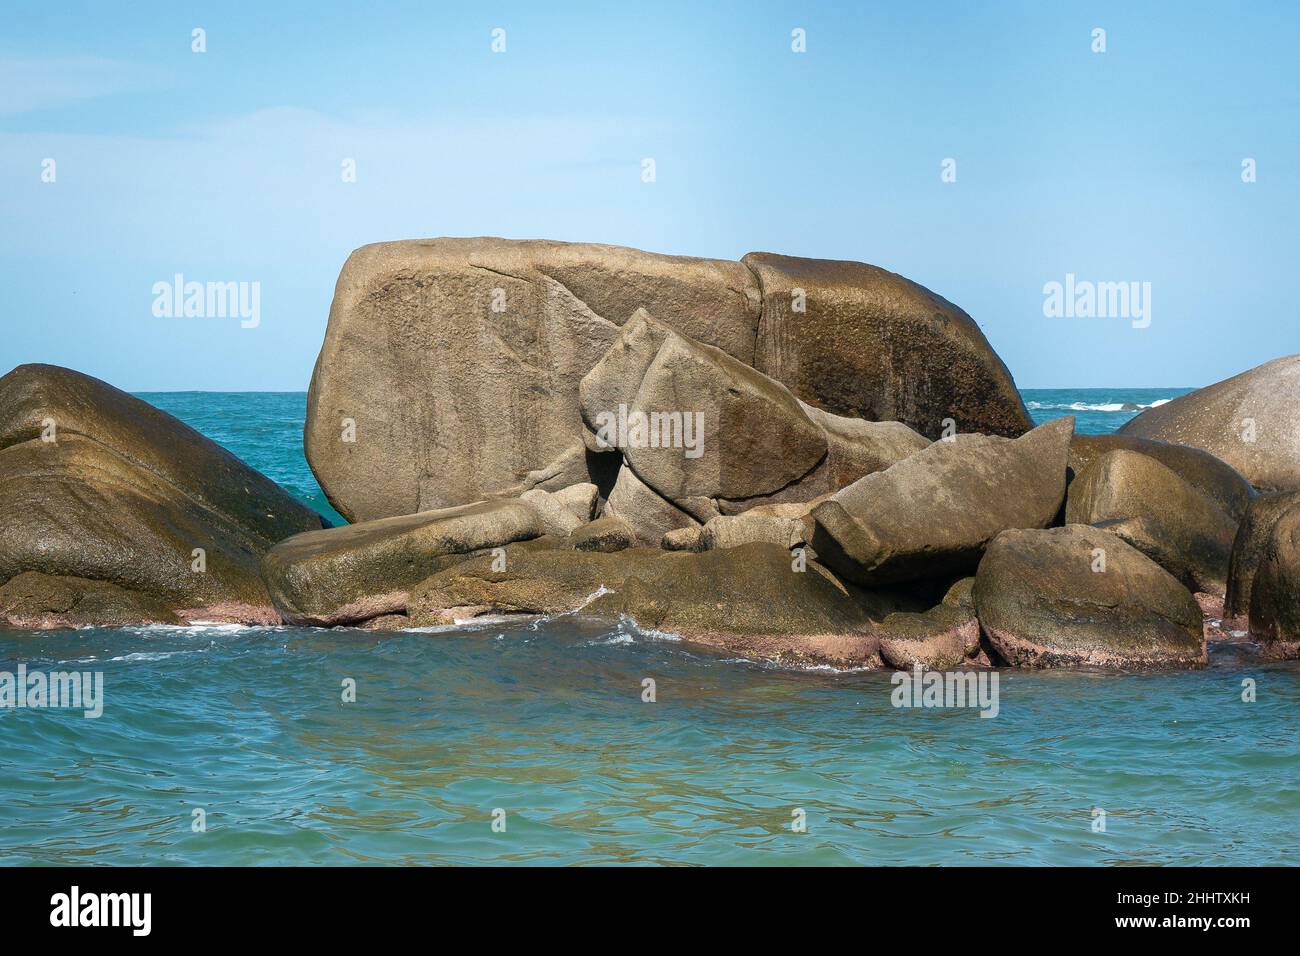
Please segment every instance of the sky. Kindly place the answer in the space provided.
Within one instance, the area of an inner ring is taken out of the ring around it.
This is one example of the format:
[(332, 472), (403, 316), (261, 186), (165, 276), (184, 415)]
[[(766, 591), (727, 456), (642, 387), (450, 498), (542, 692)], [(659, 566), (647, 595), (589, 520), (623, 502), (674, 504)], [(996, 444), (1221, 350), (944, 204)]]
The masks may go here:
[[(420, 237), (489, 235), (614, 243), (667, 253), (736, 259), (750, 251), (866, 261), (906, 275), (961, 306), (978, 322), (1022, 387), (1203, 386), (1300, 348), (1298, 230), (1300, 203), (1300, 3), (566, 3), (31, 3), (6, 1), (0, 36), (0, 372), (30, 360), (71, 366), (129, 390), (305, 390), (339, 271), (350, 250), (370, 242)], [(156, 283), (197, 281), (258, 283), (260, 321), (157, 315)], [(1074, 281), (1137, 283), (1147, 317), (1045, 315), (1045, 286)], [(655, 181), (642, 181), (645, 158), (654, 159)], [(194, 29), (204, 30), (206, 52), (194, 52)], [(494, 29), (504, 31), (505, 52), (493, 52)], [(794, 52), (793, 30), (804, 30), (805, 52)]]

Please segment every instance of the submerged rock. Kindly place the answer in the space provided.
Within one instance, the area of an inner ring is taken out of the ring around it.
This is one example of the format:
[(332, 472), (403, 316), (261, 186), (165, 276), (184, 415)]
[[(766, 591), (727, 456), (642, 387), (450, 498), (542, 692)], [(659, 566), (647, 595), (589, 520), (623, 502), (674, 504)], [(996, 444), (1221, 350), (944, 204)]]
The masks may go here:
[(877, 639), (870, 630), (868, 613), (851, 592), (812, 562), (803, 572), (795, 570), (788, 551), (776, 545), (757, 543), (706, 553), (671, 552), (643, 547), (613, 554), (570, 551), (518, 552), (509, 548), (505, 568), (497, 571), (483, 557), (464, 562), (427, 579), (412, 594), (410, 612), (413, 625), (446, 623), (484, 614), (513, 613), (552, 614), (580, 610), (584, 615), (612, 621), (629, 619), (642, 628), (675, 634), (688, 641), (742, 655), (794, 663), (825, 663), (840, 666), (878, 666)]
[(1160, 564), (1190, 589), (1220, 595), (1224, 594), (1236, 523), (1214, 502), (1153, 457), (1120, 449), (1103, 455), (1084, 468), (1069, 487), (1065, 521), (1072, 524), (1093, 524), (1117, 535)]
[(24, 364), (0, 379), (0, 583), (7, 583), (0, 613), (14, 626), (43, 627), (210, 620), (256, 623), (279, 623), (257, 569), (261, 556), (279, 539), (322, 525), (322, 517), (291, 498), (271, 481), (177, 419), (97, 379), (57, 366)]
[(973, 570), (986, 544), (1004, 529), (1046, 527), (1059, 513), (1065, 491), (1066, 467), (1074, 418), (1063, 418), (1044, 424), (1016, 440), (980, 435), (957, 435), (953, 441), (938, 441), (885, 470), (860, 479), (817, 506), (811, 514), (815, 522), (812, 544), (822, 563), (849, 580), (870, 587)]
[(1205, 450), (1235, 468), (1260, 491), (1300, 490), (1300, 429), (1296, 425), (1296, 402), (1300, 392), (1300, 354), (1279, 358), (1141, 413), (1119, 429), (1123, 435), (1178, 443)]
[(1194, 598), (1171, 574), (1117, 536), (1090, 526), (1072, 524), (1062, 528), (1005, 531), (993, 540), (980, 563), (972, 594), (981, 629), (1000, 658), (1010, 665), (1028, 667), (1091, 666), (1112, 668), (1193, 667), (1206, 663), (1206, 652), (1201, 610)]
[(980, 648), (980, 631), (972, 595), (974, 578), (968, 577), (956, 581), (947, 592), (940, 604), (925, 612), (898, 612), (888, 615), (876, 628), (880, 643), (880, 655), (889, 666), (904, 670), (919, 666), (932, 669), (948, 669), (989, 663)]
[(276, 608), (287, 623), (320, 626), (351, 624), (407, 610), (410, 588), (445, 566), (470, 555), (543, 535), (546, 526), (535, 509), (520, 500), (503, 500), (382, 519), (297, 535), (272, 548), (262, 561), (262, 571)]

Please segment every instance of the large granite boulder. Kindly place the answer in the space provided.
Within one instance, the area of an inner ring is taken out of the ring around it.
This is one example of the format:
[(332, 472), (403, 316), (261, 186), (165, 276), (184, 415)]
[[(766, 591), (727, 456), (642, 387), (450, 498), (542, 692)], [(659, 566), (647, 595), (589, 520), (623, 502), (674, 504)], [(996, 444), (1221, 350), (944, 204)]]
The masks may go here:
[(579, 610), (585, 615), (613, 622), (629, 619), (641, 628), (674, 634), (690, 642), (745, 656), (791, 663), (830, 664), (836, 666), (879, 666), (877, 637), (871, 632), (868, 612), (855, 596), (814, 562), (797, 571), (788, 551), (777, 545), (757, 543), (702, 554), (642, 548), (611, 554), (565, 550), (528, 551), (508, 549), (504, 569), (496, 570), (484, 557), (466, 561), (429, 578), (411, 594), (410, 624), (419, 626), (448, 623), (484, 614), (516, 613), (549, 614)]
[(175, 418), (99, 380), (68, 369), (46, 365), (21, 365), (0, 379), (0, 585), (0, 618), (18, 626), (43, 627), (209, 620), (279, 623), (257, 569), (262, 555), (280, 539), (322, 525), (322, 518), (231, 454)]
[(642, 305), (705, 343), (725, 350), (742, 363), (751, 361), (759, 307), (757, 285), (750, 271), (736, 262), (664, 256), (611, 246), (477, 238), (390, 242), (361, 247), (348, 258), (337, 284), (325, 338), (312, 378), (305, 434), (307, 457), (332, 504), (350, 520), (364, 520), (463, 504), (494, 495), (517, 495), (534, 486), (550, 490), (586, 480), (577, 383), (608, 350), (626, 319)]
[(1253, 500), (1238, 529), (1233, 542), (1224, 607), (1225, 617), (1239, 618), (1249, 613), (1254, 577), (1277, 520), (1293, 506), (1300, 505), (1300, 491), (1265, 494)]
[(406, 612), (411, 588), (440, 569), (485, 551), (489, 562), (497, 556), (490, 552), (511, 543), (542, 537), (547, 524), (537, 510), (520, 500), (501, 500), (382, 519), (296, 535), (273, 547), (263, 558), (262, 572), (276, 608), (288, 624), (325, 626), (354, 624), (384, 615)]
[[(804, 324), (779, 320), (782, 278), (804, 261), (759, 255), (750, 264), (659, 255), (611, 246), (478, 238), (381, 243), (355, 250), (341, 272), (309, 395), (305, 440), (308, 460), (335, 508), (354, 522), (595, 481), (591, 436), (578, 417), (578, 382), (611, 350), (628, 318), (641, 307), (695, 345), (687, 354), (675, 343), (672, 372), (705, 389), (721, 381), (700, 363), (699, 346), (715, 348), (742, 365), (758, 367), (811, 405), (836, 415), (901, 420), (936, 435), (950, 416), (960, 428), (1019, 434), (1030, 423), (1009, 376), (972, 321), (952, 305), (897, 276), (854, 263), (813, 264), (829, 287), (807, 287), (810, 308)], [(736, 404), (747, 409), (774, 398), (771, 388), (747, 388)], [(816, 447), (815, 433), (792, 412), (778, 420)], [(787, 454), (796, 462), (812, 451), (802, 443)], [(772, 291), (760, 294), (760, 275)]]
[(900, 421), (933, 440), (945, 433), (945, 419), (951, 418), (959, 430), (1017, 437), (1033, 425), (1009, 372), (972, 318), (950, 301), (901, 276), (861, 262), (809, 259), (756, 251), (741, 259), (758, 277), (763, 299), (753, 366), (785, 384), (802, 400), (842, 416)]
[(1160, 462), (1193, 488), (1210, 498), (1235, 521), (1240, 522), (1244, 518), (1247, 508), (1256, 496), (1255, 490), (1239, 471), (1207, 452), (1188, 446), (1118, 434), (1086, 435), (1076, 433), (1071, 442), (1070, 470), (1076, 476), (1096, 459), (1112, 451), (1122, 450), (1144, 454)]
[(1237, 469), (1260, 491), (1300, 490), (1300, 429), (1297, 425), (1295, 408), (1300, 396), (1300, 355), (1290, 355), (1274, 360), (1141, 413), (1119, 429), (1123, 435), (1184, 444), (1207, 451)]
[(980, 563), (972, 594), (981, 628), (995, 652), (1009, 665), (1030, 667), (1091, 666), (1114, 668), (1195, 667), (1207, 662), (1201, 610), (1195, 599), (1172, 575), (1112, 533), (1082, 524), (1043, 530), (1007, 530), (992, 541)]
[(869, 587), (972, 571), (987, 543), (1006, 528), (1044, 528), (1058, 515), (1065, 494), (1068, 451), (1074, 420), (1068, 417), (1051, 421), (1014, 440), (994, 436), (958, 435), (949, 441), (938, 441), (885, 470), (867, 476), (836, 493), (811, 511), (815, 524), (812, 545), (822, 562), (846, 579)]
[(1264, 656), (1282, 659), (1300, 658), (1300, 505), (1293, 505), (1281, 513), (1274, 522), (1261, 553), (1251, 587), (1249, 614), (1249, 632), (1259, 643)]
[(1066, 517), (1067, 523), (1096, 525), (1120, 537), (1157, 562), (1190, 589), (1222, 596), (1227, 586), (1228, 568), (1237, 524), (1216, 503), (1150, 455), (1116, 449), (1095, 459), (1077, 475), (1068, 490)]

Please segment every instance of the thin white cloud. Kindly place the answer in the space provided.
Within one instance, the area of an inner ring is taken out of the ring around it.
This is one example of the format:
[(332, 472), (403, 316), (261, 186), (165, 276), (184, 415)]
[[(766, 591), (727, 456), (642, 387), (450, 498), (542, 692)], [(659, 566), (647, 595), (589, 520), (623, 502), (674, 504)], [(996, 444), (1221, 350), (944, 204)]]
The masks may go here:
[(9, 115), (47, 110), (129, 91), (147, 88), (156, 84), (160, 76), (157, 70), (110, 59), (90, 56), (28, 58), (0, 57), (0, 115)]

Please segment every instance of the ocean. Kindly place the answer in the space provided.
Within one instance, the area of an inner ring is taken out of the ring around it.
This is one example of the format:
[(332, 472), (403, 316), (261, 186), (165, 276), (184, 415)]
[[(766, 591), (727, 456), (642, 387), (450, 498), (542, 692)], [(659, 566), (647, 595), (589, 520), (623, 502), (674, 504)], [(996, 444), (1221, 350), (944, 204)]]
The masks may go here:
[[(0, 630), (0, 671), (102, 671), (103, 716), (89, 720), (78, 710), (0, 709), (0, 863), (9, 864), (895, 864), (1196, 865), (1293, 863), (1300, 846), (1300, 665), (1245, 663), (1226, 651), (1203, 671), (1154, 674), (1001, 671), (999, 715), (984, 720), (977, 710), (893, 708), (889, 672), (792, 671), (703, 653), (667, 636), (561, 618), (486, 622), (471, 627), (404, 633), (224, 626), (152, 627), (26, 633)], [(336, 521), (302, 456), (303, 393), (155, 393), (141, 396), (188, 422)], [(1181, 395), (1180, 389), (1025, 390), (1035, 422), (1074, 413), (1081, 432), (1110, 432), (1144, 407)], [(1256, 682), (1255, 701), (1242, 700), (1245, 679)], [(643, 701), (644, 679), (654, 680), (655, 701)], [(355, 682), (355, 702), (342, 700), (348, 682)]]

